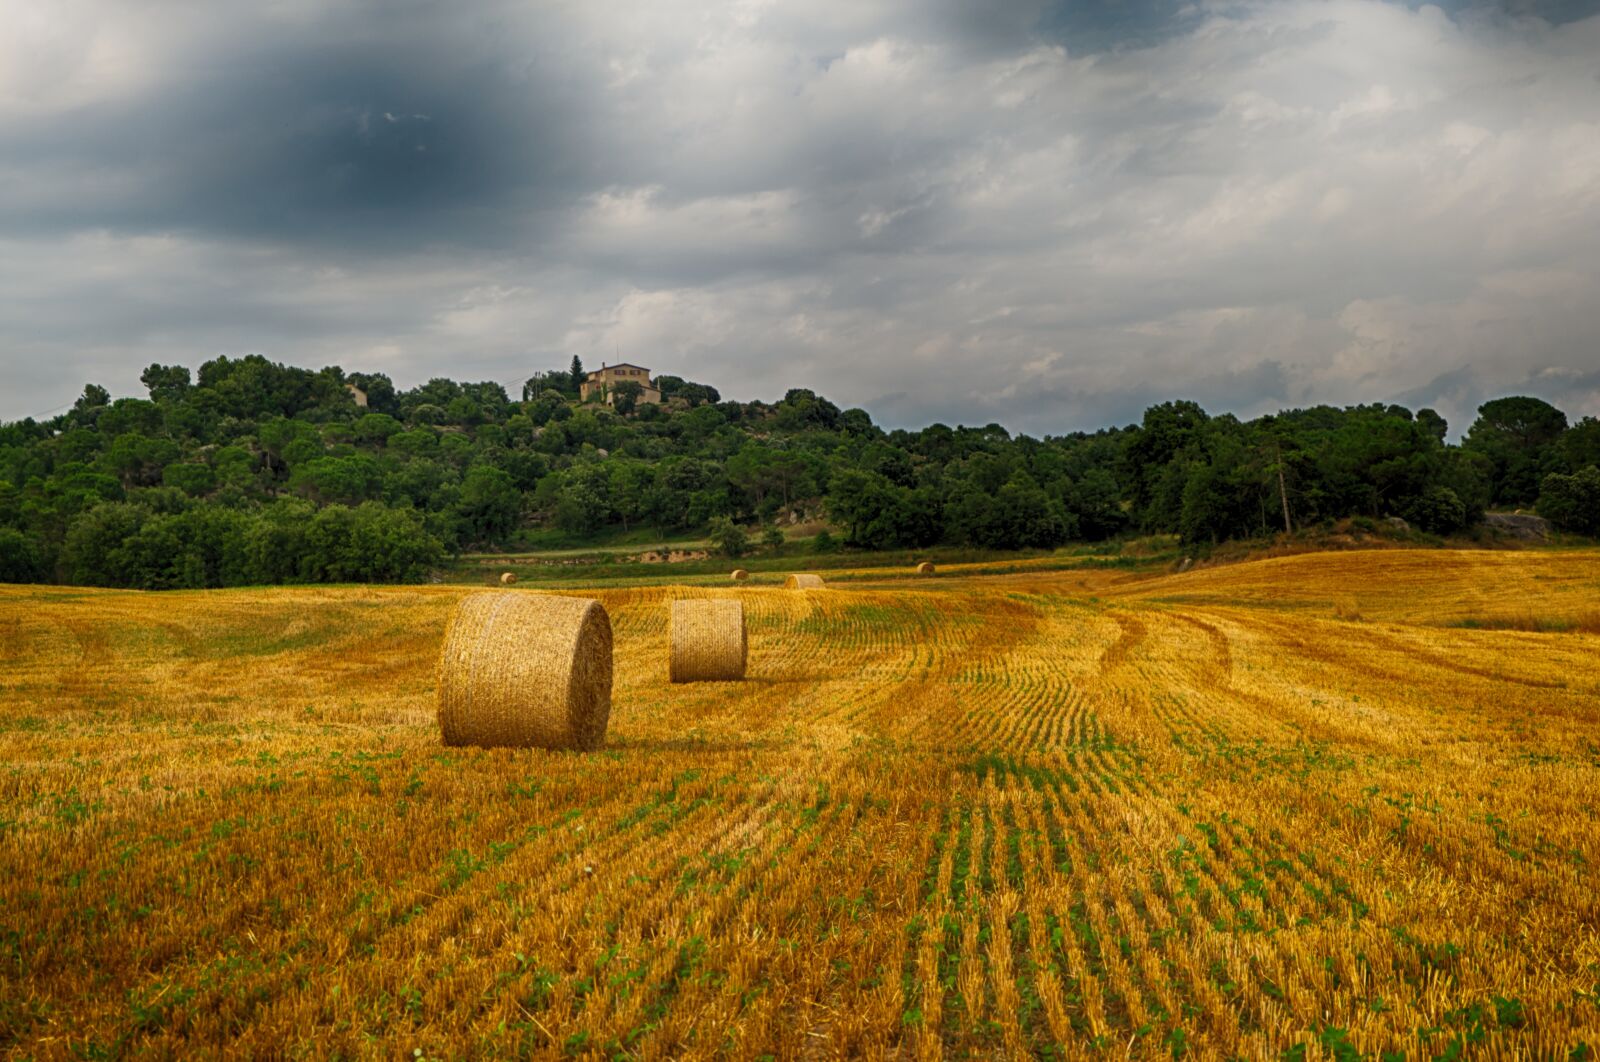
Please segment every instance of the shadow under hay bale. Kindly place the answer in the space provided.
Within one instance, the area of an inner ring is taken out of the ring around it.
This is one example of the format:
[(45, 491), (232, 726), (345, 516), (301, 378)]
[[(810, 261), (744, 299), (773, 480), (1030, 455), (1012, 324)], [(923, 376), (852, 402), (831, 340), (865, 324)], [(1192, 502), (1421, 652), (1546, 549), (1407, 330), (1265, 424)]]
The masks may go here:
[(930, 562), (925, 561), (918, 564), (915, 570), (918, 575), (934, 575), (936, 570), (934, 564)]
[(745, 581), (749, 579), (749, 571), (742, 569), (734, 569), (730, 574), (730, 578), (734, 581)]
[(816, 589), (825, 587), (823, 579), (818, 575), (806, 573), (804, 574), (792, 574), (785, 580), (785, 588), (793, 590)]
[(438, 671), (438, 715), (443, 741), (447, 746), (518, 747), (589, 750), (603, 747), (610, 709), (612, 680), (612, 629), (606, 610), (594, 600), (526, 593), (485, 593), (468, 597), (459, 604), (446, 630)]
[(669, 680), (674, 683), (701, 681), (731, 681), (744, 679), (748, 652), (747, 628), (743, 603), (737, 600), (687, 599), (671, 603)]

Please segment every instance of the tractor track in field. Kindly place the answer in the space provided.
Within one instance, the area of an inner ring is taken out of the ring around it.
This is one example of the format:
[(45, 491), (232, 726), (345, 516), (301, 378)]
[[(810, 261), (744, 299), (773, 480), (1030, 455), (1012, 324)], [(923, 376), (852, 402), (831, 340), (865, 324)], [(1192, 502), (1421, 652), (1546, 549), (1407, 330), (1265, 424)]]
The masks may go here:
[(1567, 688), (1566, 681), (1532, 679), (1474, 666), (1448, 656), (1421, 648), (1400, 638), (1360, 624), (1339, 624), (1314, 640), (1299, 631), (1291, 620), (1263, 615), (1252, 609), (1251, 616), (1252, 626), (1266, 633), (1307, 660), (1335, 666), (1390, 682), (1416, 682), (1416, 672), (1404, 670), (1382, 657), (1399, 657), (1466, 678), (1510, 683), (1530, 689), (1559, 690)]
[(1098, 672), (1101, 677), (1105, 677), (1126, 663), (1131, 653), (1148, 638), (1147, 626), (1140, 620), (1127, 612), (1109, 610), (1104, 614), (1117, 625), (1119, 632), (1113, 644), (1104, 651), (1098, 662)]
[(63, 670), (58, 682), (59, 694), (65, 697), (82, 698), (91, 690), (91, 676), (99, 672), (111, 659), (108, 636), (105, 627), (81, 620), (65, 621), (63, 625), (71, 634), (77, 647), (77, 658), (75, 666)]
[(161, 621), (155, 625), (167, 634), (177, 647), (180, 656), (188, 660), (200, 660), (204, 654), (200, 637), (188, 626), (170, 621)]
[(1368, 639), (1433, 667), (1498, 682), (1509, 682), (1532, 689), (1555, 690), (1567, 688), (1568, 684), (1565, 680), (1548, 680), (1534, 679), (1473, 666), (1458, 659), (1450, 657), (1407, 643), (1401, 639), (1388, 634), (1373, 631), (1366, 634)]

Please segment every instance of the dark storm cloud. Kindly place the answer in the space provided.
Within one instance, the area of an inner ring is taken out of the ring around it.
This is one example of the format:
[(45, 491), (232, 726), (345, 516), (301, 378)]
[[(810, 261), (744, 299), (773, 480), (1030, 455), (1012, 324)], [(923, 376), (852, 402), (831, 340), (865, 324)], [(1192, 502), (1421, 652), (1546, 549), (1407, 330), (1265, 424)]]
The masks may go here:
[[(6, 228), (18, 232), (101, 227), (130, 232), (185, 231), (287, 242), (334, 243), (352, 239), (384, 249), (440, 243), (495, 245), (538, 226), (570, 206), (603, 178), (583, 133), (593, 122), (594, 91), (552, 39), (524, 19), (497, 38), (494, 18), (464, 17), (455, 5), (426, 4), (395, 11), (383, 5), (362, 5), (292, 26), (271, 23), (239, 4), (228, 21), (189, 48), (161, 54), (171, 65), (145, 89), (19, 123), (1, 133), (4, 154), (31, 179), (0, 203)], [(65, 188), (50, 178), (69, 174)]]
[(1090, 0), (1081, 3), (1067, 2), (1051, 4), (1042, 16), (1038, 29), (1054, 36), (1073, 53), (1095, 52), (1111, 48), (1128, 48), (1151, 45), (1191, 28), (1202, 19), (1201, 8), (1187, 0)]
[[(1486, 15), (1503, 18), (1537, 18), (1555, 25), (1561, 25), (1591, 17), (1600, 12), (1600, 0), (1428, 0), (1442, 9), (1458, 16)], [(1407, 7), (1421, 7), (1424, 0), (1407, 0)]]
[(444, 4), (435, 0), (191, 4), (64, 0), (18, 10), (0, 48), (0, 418), (60, 405), (89, 377), (131, 393), (142, 365), (256, 350), (290, 362), (390, 372), (403, 386), (439, 373), (512, 382), (549, 364), (621, 356), (752, 398), (808, 386), (895, 424), (994, 420), (1038, 434), (1137, 419), (1144, 405), (1183, 395), (1236, 413), (1417, 395), (1458, 423), (1477, 396), (1532, 381), (1577, 414), (1597, 412), (1600, 255), (1600, 22), (1570, 0), (1499, 0), (1430, 6), (1355, 0), (1174, 3), (1166, 0), (871, 0)]

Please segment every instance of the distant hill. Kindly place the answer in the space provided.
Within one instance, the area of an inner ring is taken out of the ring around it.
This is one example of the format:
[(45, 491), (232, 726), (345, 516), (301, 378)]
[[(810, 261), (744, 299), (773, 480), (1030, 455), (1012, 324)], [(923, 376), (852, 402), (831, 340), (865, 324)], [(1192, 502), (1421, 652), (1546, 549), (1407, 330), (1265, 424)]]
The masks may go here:
[(595, 388), (581, 401), (582, 366), (532, 375), (516, 401), (501, 384), (434, 380), (402, 392), (383, 374), (299, 369), (250, 356), (209, 360), (197, 370), (152, 364), (142, 376), (150, 397), (115, 399), (92, 383), (70, 410), (47, 421), (0, 425), (0, 582), (48, 581), (157, 588), (324, 581), (410, 581), (422, 578), (448, 554), (468, 548), (514, 548), (541, 529), (556, 528), (577, 539), (641, 527), (667, 534), (704, 533), (730, 552), (762, 526), (826, 518), (847, 547), (883, 549), (949, 544), (995, 550), (1048, 547), (1134, 532), (1173, 533), (1195, 548), (1348, 518), (1400, 517), (1425, 534), (1449, 534), (1473, 525), (1490, 505), (1536, 507), (1566, 530), (1600, 532), (1600, 425), (1591, 417), (1570, 426), (1564, 413), (1535, 398), (1511, 397), (1486, 403), (1460, 446), (1446, 443), (1446, 424), (1434, 411), (1381, 405), (1293, 410), (1244, 422), (1181, 400), (1150, 407), (1139, 424), (1040, 438), (1012, 434), (997, 424), (884, 431), (862, 409), (844, 409), (809, 390), (793, 389), (776, 402), (723, 402), (715, 387), (668, 376)]

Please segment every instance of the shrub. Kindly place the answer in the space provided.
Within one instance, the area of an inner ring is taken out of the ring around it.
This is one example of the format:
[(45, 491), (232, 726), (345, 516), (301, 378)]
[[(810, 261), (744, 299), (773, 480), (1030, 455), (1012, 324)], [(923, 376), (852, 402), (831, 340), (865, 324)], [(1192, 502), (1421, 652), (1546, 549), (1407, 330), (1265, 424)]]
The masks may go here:
[(743, 529), (726, 516), (713, 517), (709, 524), (709, 537), (716, 550), (723, 556), (738, 557), (744, 554), (748, 547), (748, 537)]
[(353, 509), (336, 505), (320, 510), (312, 520), (305, 541), (306, 556), (313, 580), (344, 582), (416, 582), (443, 557), (443, 545), (425, 530), (420, 519), (410, 510), (392, 509), (371, 501)]
[(1403, 515), (1412, 524), (1431, 534), (1445, 535), (1462, 530), (1468, 524), (1468, 508), (1456, 492), (1448, 487), (1433, 486), (1428, 488), (1408, 505)]
[(515, 529), (521, 517), (522, 497), (508, 473), (491, 465), (476, 465), (469, 470), (462, 483), (460, 511), (465, 532), (470, 540), (487, 542), (505, 538)]
[(1572, 475), (1554, 474), (1546, 476), (1542, 483), (1536, 511), (1561, 529), (1592, 536), (1600, 535), (1600, 467), (1592, 465)]
[(152, 516), (125, 542), (119, 584), (145, 589), (197, 589), (239, 585), (247, 581), (248, 567), (246, 541), (251, 518), (239, 512), (216, 507), (198, 507), (182, 513)]
[(393, 436), (405, 430), (403, 425), (391, 416), (381, 413), (368, 413), (360, 418), (354, 425), (354, 436), (365, 443), (385, 443)]
[(150, 513), (144, 507), (126, 502), (106, 502), (94, 506), (79, 514), (68, 527), (64, 547), (64, 561), (68, 578), (74, 583), (95, 586), (111, 586), (126, 585), (124, 545), (139, 529)]
[(624, 381), (617, 384), (612, 391), (612, 406), (619, 414), (628, 415), (633, 413), (643, 392), (642, 386), (634, 381)]
[(246, 533), (244, 546), (246, 557), (249, 582), (263, 584), (305, 582), (316, 578), (316, 567), (307, 547), (308, 529), (316, 511), (310, 503), (294, 499), (281, 499), (261, 512)]
[(28, 536), (12, 528), (0, 528), (0, 583), (29, 583), (41, 581), (45, 578), (44, 566), (37, 546)]
[(162, 480), (165, 485), (177, 488), (190, 496), (199, 497), (211, 493), (216, 487), (217, 477), (212, 468), (204, 464), (186, 462), (168, 465), (163, 472)]

